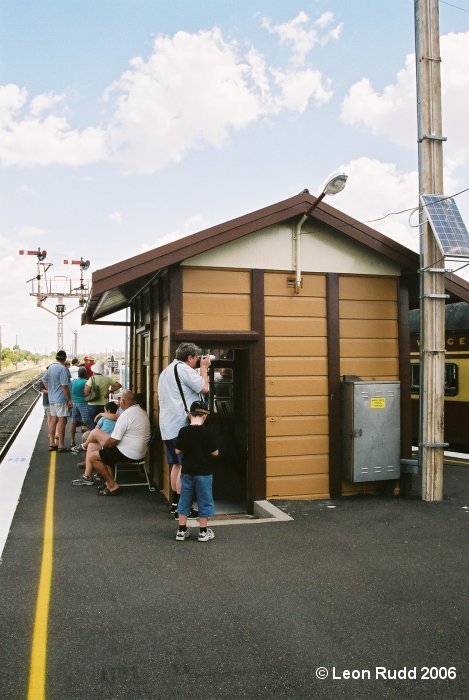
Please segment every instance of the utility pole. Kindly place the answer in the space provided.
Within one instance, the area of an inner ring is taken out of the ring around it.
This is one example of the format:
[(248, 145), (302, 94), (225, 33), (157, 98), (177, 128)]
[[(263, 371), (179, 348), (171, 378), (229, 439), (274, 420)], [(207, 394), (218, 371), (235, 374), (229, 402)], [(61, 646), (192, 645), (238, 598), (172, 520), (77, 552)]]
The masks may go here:
[[(419, 462), (422, 473), (422, 499), (426, 501), (441, 501), (443, 497), (444, 429), (444, 370), (445, 348), (445, 300), (444, 263), (435, 237), (427, 219), (426, 211), (420, 208), (420, 395)], [(443, 195), (443, 146), (441, 104), (441, 92), (438, 0), (415, 0), (415, 29), (417, 94), (419, 193)]]

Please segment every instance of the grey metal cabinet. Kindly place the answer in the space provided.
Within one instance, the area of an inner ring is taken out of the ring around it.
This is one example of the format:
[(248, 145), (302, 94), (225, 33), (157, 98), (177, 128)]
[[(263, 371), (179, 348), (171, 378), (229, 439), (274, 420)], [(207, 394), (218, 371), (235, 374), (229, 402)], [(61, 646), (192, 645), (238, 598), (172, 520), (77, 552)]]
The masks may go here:
[(400, 383), (393, 381), (366, 381), (345, 379), (342, 385), (342, 433), (343, 439), (342, 462), (344, 478), (352, 482), (365, 482), (399, 478), (400, 474)]

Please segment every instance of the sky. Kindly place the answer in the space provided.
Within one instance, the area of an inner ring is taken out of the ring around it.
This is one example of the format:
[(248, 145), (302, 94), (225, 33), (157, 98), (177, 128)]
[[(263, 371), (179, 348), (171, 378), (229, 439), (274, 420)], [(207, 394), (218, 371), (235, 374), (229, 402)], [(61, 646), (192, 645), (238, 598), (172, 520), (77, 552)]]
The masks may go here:
[[(89, 273), (189, 234), (298, 194), (305, 188), (318, 195), (331, 172), (347, 172), (347, 187), (327, 203), (365, 223), (380, 218), (370, 226), (418, 251), (417, 215), (408, 212), (418, 205), (418, 187), (414, 7), (412, 0), (307, 0), (41, 0), (0, 0), (0, 320), (2, 344), (47, 354), (57, 346), (56, 299), (43, 303), (52, 313), (37, 307), (30, 281), (37, 273), (35, 256), (19, 257), (18, 250), (47, 250), (48, 274), (56, 286), (71, 276), (73, 288), (78, 283), (79, 267), (62, 265), (64, 259), (90, 260)], [(455, 194), (469, 188), (469, 0), (439, 3), (443, 117), (445, 194)], [(83, 326), (76, 304), (67, 299), (63, 346), (70, 352), (77, 331), (78, 354), (124, 349), (123, 328)], [(469, 191), (455, 197), (469, 227)]]

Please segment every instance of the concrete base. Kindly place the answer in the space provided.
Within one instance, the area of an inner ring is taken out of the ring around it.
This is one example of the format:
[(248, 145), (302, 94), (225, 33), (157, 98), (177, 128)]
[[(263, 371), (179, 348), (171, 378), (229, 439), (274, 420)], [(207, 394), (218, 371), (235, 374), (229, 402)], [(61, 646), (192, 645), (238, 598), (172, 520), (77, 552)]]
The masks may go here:
[[(215, 518), (209, 520), (209, 526), (236, 525), (260, 524), (291, 521), (293, 518), (285, 513), (267, 500), (254, 501), (254, 515), (247, 514), (237, 518), (219, 519)], [(188, 521), (187, 525), (190, 527), (198, 527), (198, 521)]]

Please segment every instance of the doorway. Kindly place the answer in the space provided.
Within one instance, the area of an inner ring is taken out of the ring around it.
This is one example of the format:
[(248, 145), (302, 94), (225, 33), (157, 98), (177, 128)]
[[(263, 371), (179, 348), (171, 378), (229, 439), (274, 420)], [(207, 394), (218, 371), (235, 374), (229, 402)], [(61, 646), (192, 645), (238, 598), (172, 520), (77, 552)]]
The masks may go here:
[(215, 463), (213, 489), (216, 510), (217, 514), (245, 513), (247, 509), (248, 449), (248, 420), (249, 350), (223, 347), (204, 350), (204, 354), (214, 355), (216, 359), (212, 361), (208, 372), (210, 387), (209, 394), (210, 426), (215, 435), (220, 454)]

